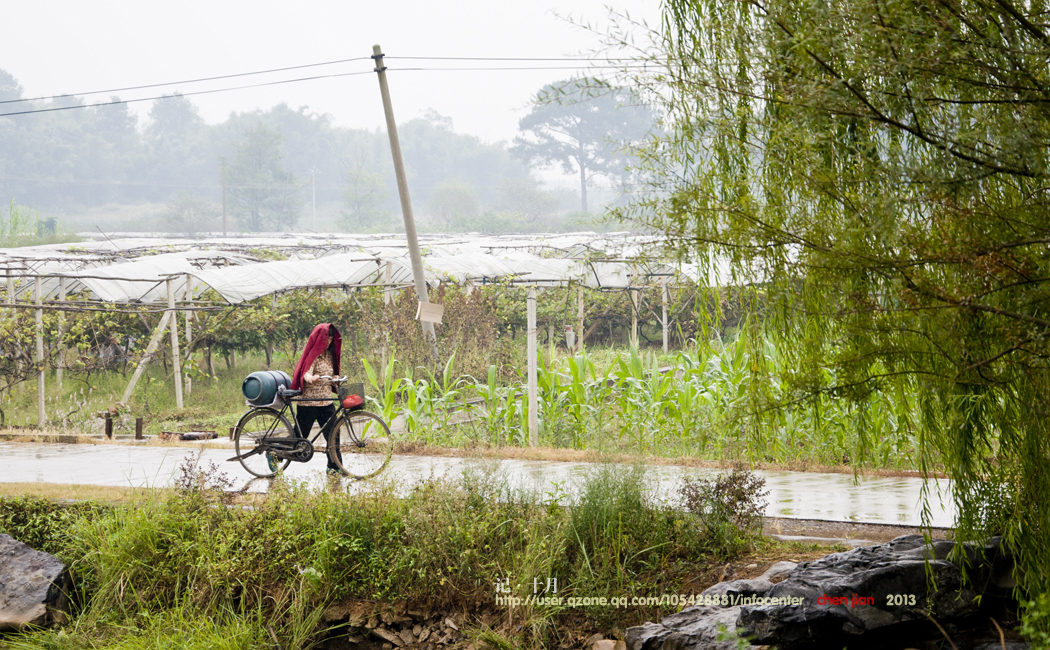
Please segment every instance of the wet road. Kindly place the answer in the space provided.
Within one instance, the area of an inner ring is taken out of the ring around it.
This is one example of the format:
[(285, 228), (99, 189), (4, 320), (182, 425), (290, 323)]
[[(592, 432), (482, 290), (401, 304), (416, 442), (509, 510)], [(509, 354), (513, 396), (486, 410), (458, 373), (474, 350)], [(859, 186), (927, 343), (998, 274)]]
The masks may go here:
[[(920, 502), (923, 480), (910, 477), (861, 477), (855, 485), (853, 475), (800, 472), (756, 471), (766, 480), (767, 500), (766, 516), (915, 526), (922, 524)], [(37, 482), (138, 487), (171, 485), (180, 462), (198, 452), (195, 448), (115, 445), (0, 443), (0, 482)], [(568, 493), (594, 465), (585, 463), (520, 460), (504, 460), (498, 469), (511, 487), (534, 490), (544, 494)], [(493, 462), (443, 457), (395, 456), (382, 476), (408, 484), (428, 477), (457, 474), (472, 464)], [(683, 477), (712, 477), (720, 471), (682, 467), (650, 466), (649, 475), (656, 481), (655, 492), (668, 503), (677, 503), (676, 490)], [(955, 516), (947, 479), (929, 482), (933, 526), (951, 527)], [(239, 487), (252, 478), (237, 462), (224, 462), (235, 454), (231, 449), (204, 449), (202, 462), (215, 462)], [(308, 464), (291, 463), (286, 475), (318, 484), (323, 483), (324, 454), (319, 454)], [(251, 489), (266, 490), (266, 481), (257, 481)]]

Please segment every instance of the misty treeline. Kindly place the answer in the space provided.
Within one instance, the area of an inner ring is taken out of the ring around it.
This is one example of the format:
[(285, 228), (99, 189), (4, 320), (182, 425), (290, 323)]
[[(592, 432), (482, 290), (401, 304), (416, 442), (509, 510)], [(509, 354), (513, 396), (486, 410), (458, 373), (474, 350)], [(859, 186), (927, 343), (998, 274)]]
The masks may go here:
[[(188, 235), (222, 230), (223, 181), (230, 231), (337, 229), (358, 232), (397, 230), (402, 219), (386, 131), (337, 127), (327, 114), (281, 104), (265, 110), (231, 114), (222, 124), (206, 124), (190, 99), (176, 94), (154, 102), (147, 119), (141, 120), (115, 97), (112, 105), (0, 117), (0, 199), (59, 216), (74, 228), (100, 224), (116, 229), (177, 232)], [(587, 213), (587, 185), (626, 188), (632, 175), (617, 143), (645, 136), (655, 121), (649, 109), (621, 108), (623, 97), (608, 93), (587, 103), (541, 101), (521, 123), (516, 143), (486, 143), (474, 136), (454, 131), (451, 120), (431, 110), (398, 126), (416, 214), (430, 230), (499, 232), (594, 227), (594, 216)], [(83, 105), (83, 99), (71, 97), (12, 103), (25, 97), (15, 77), (0, 69), (0, 103), (0, 113)], [(580, 191), (549, 189), (534, 177), (532, 165), (555, 165), (580, 177)]]

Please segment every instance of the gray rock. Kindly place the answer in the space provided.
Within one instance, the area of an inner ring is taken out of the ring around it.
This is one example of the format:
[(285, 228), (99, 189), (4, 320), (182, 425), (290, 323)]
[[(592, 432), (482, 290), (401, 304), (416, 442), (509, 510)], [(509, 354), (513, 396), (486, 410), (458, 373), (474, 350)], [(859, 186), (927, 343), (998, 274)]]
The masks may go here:
[(381, 627), (378, 627), (371, 630), (372, 634), (388, 642), (397, 647), (401, 647), (405, 645), (404, 641), (398, 635), (391, 631)]
[(799, 565), (795, 562), (781, 561), (773, 564), (768, 570), (756, 579), (771, 582), (777, 582), (787, 578), (792, 571)]
[(731, 636), (724, 638), (736, 630), (741, 606), (716, 606), (704, 605), (689, 608), (664, 618), (660, 624), (648, 623), (641, 626), (628, 628), (625, 635), (626, 647), (630, 650), (686, 649), (701, 650), (735, 650), (737, 641)]
[[(970, 573), (978, 590), (962, 586), (960, 567), (946, 559), (956, 544), (939, 539), (926, 546), (921, 536), (903, 536), (888, 543), (831, 554), (818, 560), (801, 564), (777, 563), (758, 579), (721, 582), (703, 593), (719, 601), (691, 607), (654, 623), (628, 629), (625, 636), (628, 650), (720, 650), (734, 647), (733, 642), (719, 640), (720, 632), (738, 630), (757, 644), (774, 644), (781, 649), (845, 646), (854, 644), (862, 634), (867, 642), (905, 633), (914, 634), (929, 627), (925, 611), (941, 622), (954, 621), (963, 628), (978, 610), (977, 595), (1004, 595), (1012, 585), (1012, 559), (999, 548), (999, 539), (962, 549), (973, 563)], [(926, 568), (932, 572), (938, 589), (930, 591)], [(784, 577), (777, 585), (770, 581)]]
[(765, 596), (774, 586), (774, 584), (764, 579), (742, 579), (717, 583), (717, 584), (702, 592), (701, 596), (709, 596), (728, 597), (733, 600), (739, 601), (739, 599), (751, 596)]
[[(833, 643), (901, 623), (927, 620), (923, 609), (928, 604), (934, 617), (939, 620), (964, 617), (976, 613), (978, 606), (974, 599), (979, 594), (961, 585), (961, 572), (957, 566), (946, 559), (955, 544), (937, 539), (926, 547), (921, 536), (913, 535), (898, 538), (888, 543), (829, 555), (816, 561), (804, 563), (795, 569), (788, 578), (768, 591), (766, 597), (800, 599), (800, 604), (782, 605), (745, 605), (741, 610), (739, 623), (759, 643), (776, 643), (783, 648), (811, 645), (816, 642)], [(939, 589), (929, 594), (926, 558)], [(886, 597), (904, 597), (900, 604), (891, 603)]]
[(65, 622), (68, 615), (71, 584), (67, 567), (53, 555), (35, 550), (7, 535), (0, 534), (0, 631), (20, 630), (28, 626), (46, 626)]

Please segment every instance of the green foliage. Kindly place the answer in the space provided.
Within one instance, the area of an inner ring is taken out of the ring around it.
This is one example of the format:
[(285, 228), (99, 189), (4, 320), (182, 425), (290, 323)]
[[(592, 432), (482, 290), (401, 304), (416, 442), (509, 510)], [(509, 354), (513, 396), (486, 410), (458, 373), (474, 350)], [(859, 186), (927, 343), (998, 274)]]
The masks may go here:
[(190, 237), (194, 237), (201, 233), (218, 230), (220, 211), (217, 205), (197, 195), (186, 192), (182, 192), (173, 197), (165, 207), (162, 229), (171, 232), (178, 232)]
[[(141, 612), (134, 619), (123, 621), (106, 621), (92, 626), (77, 626), (71, 629), (43, 630), (5, 639), (5, 647), (14, 650), (44, 649), (49, 650), (76, 650), (97, 647), (100, 641), (105, 643), (106, 650), (171, 650), (175, 648), (185, 648), (191, 650), (252, 650), (273, 645), (266, 629), (267, 622), (261, 611), (241, 613), (228, 607), (205, 613), (181, 605), (163, 612)], [(303, 647), (297, 644), (290, 647)]]
[(1038, 595), (1032, 600), (1023, 603), (1024, 610), (1019, 631), (1029, 642), (1033, 650), (1047, 650), (1050, 646), (1050, 594), (1044, 593)]
[(498, 189), (496, 208), (504, 212), (512, 214), (519, 217), (516, 222), (523, 225), (533, 224), (539, 222), (547, 226), (547, 221), (558, 207), (558, 197), (542, 190), (539, 182), (532, 176), (515, 179), (506, 179), (502, 181)]
[[(657, 576), (677, 560), (700, 556), (712, 551), (721, 552), (708, 546), (709, 539), (700, 534), (699, 528), (688, 525), (680, 513), (659, 508), (652, 503), (653, 489), (642, 465), (628, 466), (608, 464), (596, 467), (583, 481), (569, 511), (565, 545), (565, 565), (558, 568), (569, 575), (569, 583), (579, 588), (580, 593), (631, 593), (638, 588), (639, 594), (660, 592), (671, 586)], [(656, 580), (656, 584), (647, 584), (638, 578), (644, 575)], [(737, 549), (723, 549), (733, 556)], [(603, 615), (596, 607), (594, 615)]]
[(346, 168), (346, 186), (343, 192), (343, 208), (341, 212), (340, 226), (345, 230), (353, 232), (360, 232), (379, 227), (390, 227), (390, 213), (381, 207), (387, 197), (382, 175), (367, 170), (363, 164), (359, 163)]
[(60, 503), (45, 499), (33, 497), (22, 497), (11, 499), (0, 499), (0, 531), (37, 550), (53, 554), (64, 554), (72, 540), (74, 523), (88, 521), (106, 515), (111, 509), (107, 506), (90, 502)]
[[(410, 120), (398, 126), (398, 132), (405, 159), (406, 171), (413, 189), (413, 198), (422, 204), (429, 201), (431, 193), (444, 182), (457, 179), (476, 188), (483, 203), (491, 202), (502, 179), (520, 177), (527, 173), (526, 168), (511, 155), (504, 142), (486, 143), (476, 136), (454, 132), (451, 119), (440, 115), (435, 111), (429, 110), (421, 117)], [(389, 161), (390, 155), (385, 133), (378, 133), (383, 148), (382, 157)], [(392, 195), (397, 196), (391, 173), (388, 180)]]
[[(569, 490), (580, 496), (569, 503), (560, 487), (553, 494), (541, 495), (511, 489), (498, 463), (469, 465), (460, 476), (426, 480), (407, 487), (377, 482), (362, 486), (351, 496), (339, 491), (314, 493), (301, 484), (279, 477), (266, 496), (249, 508), (229, 505), (211, 489), (224, 483), (210, 468), (188, 467), (182, 489), (168, 496), (155, 492), (133, 505), (95, 510), (69, 510), (78, 516), (62, 520), (66, 534), (55, 538), (54, 548), (71, 564), (75, 579), (89, 597), (70, 629), (27, 633), (11, 641), (19, 648), (59, 648), (98, 647), (139, 648), (180, 647), (190, 626), (202, 626), (189, 647), (241, 648), (266, 638), (266, 625), (272, 625), (283, 648), (306, 648), (313, 640), (319, 615), (329, 603), (346, 597), (399, 601), (431, 611), (490, 603), (497, 582), (509, 581), (513, 594), (523, 597), (546, 587), (548, 578), (558, 579), (558, 595), (679, 593), (711, 553), (724, 556), (683, 513), (668, 510), (656, 501), (642, 467), (600, 467)], [(516, 646), (540, 647), (553, 631), (548, 623), (560, 608), (519, 607), (513, 617), (529, 625), (516, 634)], [(0, 500), (0, 512), (39, 510), (20, 501)], [(596, 607), (590, 614), (607, 624), (624, 613)], [(656, 607), (633, 612), (639, 617), (660, 615)]]
[(7, 247), (23, 246), (34, 240), (36, 233), (34, 232), (37, 218), (26, 207), (15, 205), (13, 198), (6, 216), (0, 210), (0, 244)]
[(42, 220), (38, 213), (25, 206), (16, 204), (12, 198), (6, 214), (0, 207), (0, 247), (18, 247), (54, 243), (80, 241), (70, 233), (61, 232), (57, 218), (53, 217)]
[(655, 120), (654, 112), (642, 103), (630, 89), (612, 87), (595, 79), (577, 78), (548, 85), (539, 91), (534, 107), (518, 124), (523, 134), (515, 138), (513, 153), (525, 161), (537, 160), (544, 164), (559, 164), (565, 173), (579, 173), (582, 211), (587, 212), (587, 182), (593, 176), (602, 174), (623, 178), (629, 174), (625, 146), (645, 138), (653, 127)]
[(662, 234), (679, 255), (700, 262), (731, 261), (735, 283), (753, 285), (754, 327), (775, 331), (783, 342), (783, 382), (747, 386), (755, 414), (808, 402), (820, 413), (827, 397), (856, 423), (858, 459), (877, 455), (881, 440), (871, 425), (887, 410), (877, 405), (885, 398), (900, 404), (894, 426), (915, 431), (916, 464), (925, 471), (940, 465), (953, 481), (959, 539), (972, 540), (1000, 533), (1018, 558), (1020, 588), (1034, 594), (1050, 591), (1050, 551), (1044, 541), (1050, 528), (1049, 375), (1046, 364), (1050, 327), (1047, 238), (1050, 228), (1047, 140), (1050, 129), (1044, 88), (1031, 82), (1050, 75), (1047, 38), (1040, 26), (1045, 5), (928, 4), (854, 0), (842, 3), (780, 0), (771, 3), (674, 0), (665, 4), (664, 31), (650, 58), (661, 71), (638, 81), (665, 107), (671, 132), (640, 153), (651, 191), (622, 214)]
[[(64, 220), (77, 230), (162, 230), (168, 230), (171, 223), (162, 223), (163, 205), (178, 193), (189, 192), (215, 203), (221, 201), (221, 159), (227, 157), (228, 208), (233, 209), (235, 151), (259, 125), (284, 137), (280, 150), (281, 166), (298, 178), (307, 178), (316, 169), (317, 228), (384, 231), (398, 228), (398, 199), (387, 134), (379, 129), (358, 129), (335, 126), (331, 115), (281, 104), (265, 109), (231, 114), (220, 123), (206, 124), (191, 100), (176, 93), (154, 102), (148, 118), (141, 122), (125, 103), (7, 118), (0, 132), (0, 197), (64, 214)], [(455, 177), (477, 188), (483, 204), (492, 204), (502, 180), (524, 177), (528, 170), (509, 153), (505, 143), (485, 143), (475, 136), (453, 131), (449, 120), (432, 112), (399, 125), (400, 138), (416, 205), (425, 205), (434, 187)], [(0, 69), (0, 96), (20, 99), (23, 91), (15, 78)], [(28, 109), (58, 108), (84, 103), (69, 97), (22, 103)], [(254, 186), (286, 187), (283, 182), (248, 182)]]
[[(467, 292), (464, 288), (445, 283), (430, 293), (431, 301), (444, 304), (445, 310), (442, 324), (436, 326), (440, 359), (443, 366), (454, 355), (460, 373), (473, 376), (483, 375), (489, 365), (496, 363), (502, 373), (509, 373), (512, 350), (511, 342), (499, 325), (498, 290)], [(407, 377), (425, 377), (428, 372), (437, 372), (428, 344), (424, 341), (419, 321), (415, 320), (417, 301), (411, 289), (394, 293), (390, 305), (383, 302), (378, 291), (364, 292), (363, 299), (352, 304), (359, 305), (359, 319), (352, 330), (357, 358), (344, 354), (348, 369), (357, 373), (361, 357), (368, 358), (374, 368), (396, 358)], [(350, 351), (344, 334), (344, 350)]]
[(765, 480), (745, 470), (735, 468), (731, 474), (719, 476), (716, 480), (685, 479), (679, 490), (685, 510), (697, 516), (706, 537), (713, 542), (715, 548), (724, 553), (738, 553), (751, 542), (753, 536), (760, 535), (768, 491), (763, 491)]
[(260, 124), (246, 132), (229, 167), (227, 188), (231, 206), (231, 212), (242, 224), (245, 230), (256, 232), (264, 230), (286, 230), (294, 226), (298, 220), (301, 200), (301, 189), (292, 173), (286, 169), (282, 149), (283, 137), (279, 131), (270, 130)]
[(461, 219), (469, 220), (477, 216), (480, 210), (480, 200), (476, 191), (469, 185), (457, 180), (449, 180), (441, 183), (432, 191), (429, 202), (430, 214), (450, 230), (454, 222)]
[[(79, 119), (87, 122), (81, 126), (85, 132), (99, 131), (109, 150), (107, 164), (90, 175), (91, 179), (106, 178), (122, 181), (126, 178), (134, 178), (146, 185), (146, 192), (159, 200), (167, 200), (179, 186), (185, 191), (192, 191), (215, 184), (216, 179), (212, 171), (218, 160), (210, 154), (207, 139), (207, 128), (195, 105), (190, 100), (176, 92), (153, 103), (144, 133), (140, 136), (136, 117), (125, 104), (99, 108), (82, 116), (74, 115), (58, 118), (50, 125), (31, 124), (29, 131), (45, 138), (52, 137), (55, 130), (61, 131), (64, 122)], [(68, 148), (66, 152), (53, 151), (56, 143), (40, 143), (38, 153), (42, 159), (61, 160), (69, 175), (85, 177), (85, 171), (69, 153), (84, 145), (58, 137)], [(124, 198), (116, 191), (104, 197), (76, 197), (87, 203)], [(82, 109), (67, 113), (86, 113)], [(42, 174), (46, 179), (53, 174)]]

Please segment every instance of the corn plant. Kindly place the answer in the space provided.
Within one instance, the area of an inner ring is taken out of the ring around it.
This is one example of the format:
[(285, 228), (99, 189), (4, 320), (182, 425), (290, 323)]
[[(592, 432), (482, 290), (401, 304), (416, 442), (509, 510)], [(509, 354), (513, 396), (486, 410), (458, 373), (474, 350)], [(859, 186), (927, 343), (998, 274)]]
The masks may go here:
[(569, 371), (568, 382), (565, 388), (565, 399), (572, 421), (572, 443), (574, 448), (584, 448), (586, 433), (593, 417), (600, 409), (600, 405), (604, 400), (602, 395), (596, 394), (596, 387), (587, 381), (587, 376), (594, 373), (594, 366), (587, 358), (583, 352), (567, 360)]
[(367, 398), (381, 414), (384, 420), (390, 422), (395, 417), (397, 410), (397, 397), (404, 379), (394, 376), (395, 359), (391, 357), (386, 366), (380, 369), (384, 374), (380, 377), (366, 359), (361, 359), (370, 385), (379, 397), (375, 398), (369, 397)]
[(431, 421), (431, 427), (447, 428), (462, 396), (462, 388), (468, 381), (463, 377), (454, 377), (452, 371), (456, 354), (452, 354), (447, 361), (439, 377), (435, 376), (429, 369), (424, 369), (429, 379), (427, 389), (422, 393), (428, 397), (427, 413)]
[(497, 444), (514, 444), (515, 438), (513, 431), (517, 424), (516, 393), (517, 386), (500, 386), (498, 380), (498, 371), (494, 364), (489, 366), (486, 384), (474, 381), (474, 390), (485, 400), (480, 404), (473, 405), (472, 409), (482, 421), (490, 437), (490, 441)]

